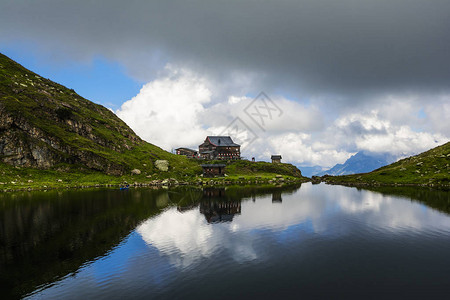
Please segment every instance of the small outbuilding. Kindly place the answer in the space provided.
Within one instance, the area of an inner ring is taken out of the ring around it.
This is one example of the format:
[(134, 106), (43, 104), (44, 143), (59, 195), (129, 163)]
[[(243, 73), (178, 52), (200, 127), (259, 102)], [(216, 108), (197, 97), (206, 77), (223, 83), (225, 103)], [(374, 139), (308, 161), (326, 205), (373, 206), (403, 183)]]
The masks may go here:
[(281, 163), (281, 159), (282, 159), (281, 155), (272, 155), (271, 157), (272, 163)]
[(209, 177), (224, 176), (225, 174), (225, 169), (226, 165), (224, 164), (204, 164), (200, 166), (203, 168), (203, 176), (205, 177)]
[(187, 148), (182, 147), (180, 148), (175, 149), (177, 155), (183, 155), (189, 158), (194, 158), (198, 157), (198, 152), (195, 150)]

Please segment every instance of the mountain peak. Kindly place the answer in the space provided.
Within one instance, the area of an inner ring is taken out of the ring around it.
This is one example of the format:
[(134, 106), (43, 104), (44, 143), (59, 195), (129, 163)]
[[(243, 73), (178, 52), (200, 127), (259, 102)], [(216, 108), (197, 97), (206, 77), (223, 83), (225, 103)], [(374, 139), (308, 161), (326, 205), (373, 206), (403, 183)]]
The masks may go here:
[(365, 151), (359, 151), (348, 159), (342, 164), (337, 164), (330, 169), (316, 174), (317, 176), (330, 175), (347, 175), (359, 173), (366, 173), (372, 171), (395, 161), (394, 157), (388, 153), (373, 153)]

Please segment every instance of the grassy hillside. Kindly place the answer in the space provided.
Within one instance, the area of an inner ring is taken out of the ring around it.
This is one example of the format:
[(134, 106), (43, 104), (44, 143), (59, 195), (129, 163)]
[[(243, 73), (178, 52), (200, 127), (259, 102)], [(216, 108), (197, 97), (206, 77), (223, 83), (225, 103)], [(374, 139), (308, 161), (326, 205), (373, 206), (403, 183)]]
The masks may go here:
[(196, 166), (184, 157), (176, 156), (142, 140), (120, 119), (113, 113), (106, 108), (83, 98), (70, 89), (42, 77), (28, 70), (0, 53), (0, 162), (19, 167), (34, 167), (40, 169), (85, 172), (94, 171), (114, 175), (125, 175), (131, 170), (137, 168), (148, 174), (160, 172), (154, 166), (154, 160), (163, 159), (169, 160), (174, 168), (189, 169)]
[[(111, 111), (80, 96), (74, 91), (28, 70), (0, 53), (0, 190), (32, 188), (88, 186), (114, 184), (119, 184), (125, 181), (130, 182), (147, 183), (156, 179), (172, 178), (185, 181), (195, 181), (201, 173), (200, 165), (204, 161), (196, 161), (172, 154), (156, 146), (142, 140), (120, 119)], [(263, 162), (253, 163), (244, 161), (230, 162), (227, 171), (231, 179), (246, 176), (262, 176), (270, 178), (278, 174), (301, 178), (301, 173), (296, 167), (286, 164), (275, 165)], [(155, 160), (166, 160), (170, 163), (168, 171), (161, 171), (155, 167)], [(130, 173), (135, 169), (142, 171), (138, 176)]]
[(362, 185), (392, 185), (396, 184), (405, 185), (419, 185), (446, 186), (450, 186), (450, 142), (418, 155), (406, 158), (389, 165), (368, 173), (343, 176), (330, 176), (324, 177), (325, 182)]
[(296, 167), (290, 164), (283, 163), (281, 164), (274, 164), (266, 162), (254, 162), (243, 160), (239, 161), (235, 161), (228, 165), (226, 170), (229, 176), (240, 176), (244, 175), (251, 176), (264, 174), (267, 176), (271, 176), (275, 174), (284, 175), (295, 177), (302, 177), (301, 171)]
[[(76, 166), (66, 166), (71, 171), (65, 171), (59, 165), (58, 169), (52, 168), (45, 170), (33, 168), (14, 167), (0, 162), (0, 191), (32, 189), (63, 188), (67, 188), (93, 186), (117, 186), (125, 182), (143, 184), (149, 184), (155, 180), (161, 180), (167, 178), (173, 178), (187, 183), (196, 184), (200, 181), (204, 183), (208, 183), (212, 180), (221, 182), (228, 181), (230, 184), (255, 183), (265, 184), (270, 183), (278, 184), (284, 179), (290, 182), (297, 181), (306, 182), (308, 179), (302, 176), (300, 172), (296, 167), (289, 164), (280, 164), (274, 165), (264, 162), (234, 161), (228, 162), (226, 171), (227, 177), (209, 178), (202, 178), (200, 165), (206, 162), (190, 160), (188, 167), (184, 162), (187, 158), (180, 156), (175, 156), (176, 160), (171, 160), (172, 165), (167, 172), (150, 172), (144, 170), (142, 174), (136, 175), (129, 173), (119, 176), (110, 175), (94, 170), (88, 170), (82, 167), (76, 170)], [(217, 161), (207, 162), (207, 163), (217, 163)], [(282, 178), (275, 178), (281, 174)]]

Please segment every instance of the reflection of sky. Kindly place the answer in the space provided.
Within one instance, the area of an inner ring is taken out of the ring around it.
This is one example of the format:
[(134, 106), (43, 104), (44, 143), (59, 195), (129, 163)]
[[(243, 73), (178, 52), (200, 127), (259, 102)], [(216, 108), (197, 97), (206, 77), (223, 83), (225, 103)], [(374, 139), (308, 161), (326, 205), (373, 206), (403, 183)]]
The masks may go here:
[(257, 197), (255, 202), (248, 200), (241, 202), (241, 215), (235, 215), (233, 222), (209, 224), (197, 208), (181, 213), (171, 208), (141, 224), (126, 240), (104, 257), (84, 266), (72, 277), (67, 277), (52, 287), (44, 291), (43, 296), (50, 298), (63, 295), (69, 291), (91, 291), (105, 288), (117, 290), (117, 296), (129, 289), (142, 289), (142, 282), (144, 278), (148, 288), (159, 289), (181, 278), (187, 280), (186, 272), (199, 272), (203, 268), (214, 266), (219, 268), (231, 263), (248, 266), (263, 263), (269, 263), (277, 247), (294, 247), (304, 241), (318, 239), (331, 241), (348, 237), (365, 240), (375, 237), (394, 235), (448, 235), (450, 231), (450, 218), (446, 215), (407, 199), (339, 186), (313, 185), (305, 184), (295, 194), (283, 194), (283, 203), (272, 203), (271, 195)]
[(146, 222), (137, 228), (137, 232), (141, 235), (145, 242), (169, 257), (171, 263), (182, 267), (194, 263), (203, 257), (212, 255), (216, 248), (228, 248), (236, 261), (251, 260), (258, 258), (258, 250), (254, 249), (252, 241), (263, 231), (273, 231), (278, 239), (292, 238), (291, 234), (301, 230), (305, 233), (311, 232), (324, 235), (333, 236), (347, 235), (356, 230), (355, 226), (367, 228), (374, 230), (398, 232), (399, 231), (419, 231), (423, 228), (430, 230), (450, 229), (450, 219), (446, 216), (415, 202), (411, 203), (409, 200), (367, 191), (338, 186), (315, 186), (306, 184), (296, 193), (292, 195), (284, 194), (282, 204), (273, 204), (270, 195), (258, 197), (256, 202), (244, 201), (240, 215), (235, 216), (233, 222), (209, 225), (197, 210), (193, 210), (183, 213), (178, 213), (174, 208)]

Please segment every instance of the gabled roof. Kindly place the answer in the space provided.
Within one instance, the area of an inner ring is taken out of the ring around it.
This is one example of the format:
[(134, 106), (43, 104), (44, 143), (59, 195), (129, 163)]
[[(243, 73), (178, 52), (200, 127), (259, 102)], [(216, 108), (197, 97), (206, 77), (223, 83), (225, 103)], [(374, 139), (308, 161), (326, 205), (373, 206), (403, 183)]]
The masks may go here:
[(181, 147), (179, 148), (174, 149), (177, 150), (181, 150), (193, 152), (197, 152), (198, 151), (189, 148)]
[(216, 146), (241, 146), (235, 143), (234, 143), (230, 136), (207, 136), (207, 140), (209, 140), (211, 144), (215, 145)]

